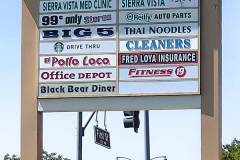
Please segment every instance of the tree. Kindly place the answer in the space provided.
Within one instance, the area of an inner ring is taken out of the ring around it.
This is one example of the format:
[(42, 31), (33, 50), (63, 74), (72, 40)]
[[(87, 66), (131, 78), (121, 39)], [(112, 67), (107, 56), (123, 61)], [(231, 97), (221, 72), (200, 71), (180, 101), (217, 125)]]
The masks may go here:
[(43, 160), (71, 160), (67, 158), (65, 158), (61, 155), (57, 155), (57, 153), (49, 153), (45, 151), (43, 151)]
[[(56, 153), (49, 153), (45, 151), (43, 151), (43, 156), (42, 160), (71, 160), (67, 158), (65, 158), (61, 155), (59, 155)], [(19, 159), (21, 158), (16, 155), (9, 156), (11, 155), (7, 154), (4, 156), (4, 160), (21, 160)]]
[(229, 144), (223, 145), (223, 160), (240, 160), (240, 141), (235, 138), (231, 143), (232, 144)]
[(20, 160), (19, 156), (18, 158), (17, 155), (12, 155), (11, 158), (9, 154), (7, 154), (4, 156), (4, 160)]

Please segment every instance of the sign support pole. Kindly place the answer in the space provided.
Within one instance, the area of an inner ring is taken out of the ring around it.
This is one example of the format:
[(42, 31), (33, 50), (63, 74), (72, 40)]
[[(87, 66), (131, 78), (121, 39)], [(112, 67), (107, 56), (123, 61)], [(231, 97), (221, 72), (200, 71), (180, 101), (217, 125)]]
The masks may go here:
[(221, 24), (222, 26), (222, 0), (201, 0), (201, 55), (201, 93), (202, 97), (201, 120), (201, 160), (221, 160), (222, 154), (222, 87), (222, 39), (221, 35), (222, 31)]
[(146, 110), (144, 112), (144, 126), (145, 136), (144, 134), (145, 138), (145, 160), (150, 160), (150, 141), (149, 126), (149, 112), (150, 111)]
[(39, 34), (37, 26), (38, 22), (38, 6), (39, 0), (22, 0), (22, 38), (21, 61), (21, 160), (42, 160), (42, 155), (43, 145), (42, 141), (43, 137), (42, 138), (43, 128), (43, 112), (38, 112), (37, 105), (38, 103), (37, 99), (38, 77), (37, 73), (38, 67), (37, 59), (38, 51), (38, 46)]
[(82, 160), (82, 156), (83, 156), (82, 152), (83, 152), (82, 146), (84, 145), (82, 143), (83, 139), (82, 141), (83, 137), (83, 133), (82, 120), (82, 112), (79, 112), (78, 115), (78, 160)]

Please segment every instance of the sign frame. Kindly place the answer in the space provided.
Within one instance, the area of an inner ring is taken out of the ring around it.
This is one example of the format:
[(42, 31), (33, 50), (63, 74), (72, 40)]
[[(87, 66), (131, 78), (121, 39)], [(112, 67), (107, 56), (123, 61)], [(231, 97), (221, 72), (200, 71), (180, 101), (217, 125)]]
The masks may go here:
[[(51, 94), (48, 96), (39, 96), (38, 99), (47, 98), (52, 99), (59, 98), (81, 98), (87, 97), (85, 98), (92, 97), (126, 97), (131, 96), (131, 97), (154, 96), (164, 96), (170, 95), (168, 96), (189, 95), (200, 95), (200, 62), (201, 64), (200, 58), (200, 26), (197, 31), (197, 35), (192, 35), (194, 36), (189, 35), (185, 38), (189, 38), (193, 43), (194, 48), (187, 51), (196, 51), (199, 56), (198, 59), (198, 63), (195, 64), (198, 66), (198, 78), (193, 80), (199, 81), (196, 88), (195, 86), (195, 90), (186, 92), (184, 89), (182, 92), (177, 91), (174, 93), (169, 92), (163, 93), (161, 92), (157, 93), (153, 92), (141, 93), (126, 93), (122, 94), (119, 92), (120, 88), (120, 81), (121, 83), (120, 73), (120, 69), (128, 66), (119, 66), (119, 54), (123, 53), (134, 53), (138, 51), (130, 52), (125, 48), (125, 50), (121, 49), (121, 44), (128, 39), (133, 39), (132, 37), (126, 38), (128, 37), (122, 37), (118, 34), (114, 35), (114, 37), (110, 37), (105, 39), (99, 38), (101, 37), (94, 38), (94, 42), (99, 42), (103, 44), (105, 42), (100, 40), (105, 40), (109, 42), (114, 43), (113, 38), (116, 36), (116, 50), (112, 49), (109, 53), (97, 53), (93, 50), (94, 54), (110, 54), (117, 53), (116, 58), (116, 85), (117, 89), (115, 93), (109, 94), (102, 94), (98, 95), (89, 93), (89, 94), (78, 95), (74, 96), (73, 95), (69, 96), (51, 96)], [(195, 20), (188, 21), (184, 22), (185, 23), (190, 24), (200, 25), (200, 0), (196, 0), (198, 1), (198, 6), (191, 7), (187, 6), (183, 6), (186, 4), (181, 4), (181, 7), (169, 8), (165, 8), (163, 9), (169, 12), (177, 11), (177, 9), (181, 9), (181, 11), (190, 11), (196, 13), (197, 17), (191, 17)], [(47, 53), (53, 53), (53, 51), (47, 50), (42, 52), (43, 45), (49, 45), (51, 42), (52, 46), (55, 43), (51, 40), (39, 40), (43, 42), (41, 42), (40, 47), (40, 52), (39, 57), (46, 56), (52, 56)], [(124, 12), (128, 12), (128, 9), (124, 9), (120, 7), (118, 11), (114, 10), (107, 10), (99, 11), (92, 13), (94, 14), (98, 12), (108, 13), (119, 15)], [(74, 56), (79, 54), (83, 55), (87, 50), (79, 51), (75, 51), (67, 51), (61, 56), (67, 56), (73, 54)], [(76, 39), (71, 41), (68, 39), (66, 40), (60, 39), (57, 41), (68, 44), (73, 44), (77, 42)], [(116, 18), (116, 30), (120, 31), (120, 27), (124, 25), (119, 20), (119, 18)], [(170, 49), (168, 50), (159, 50), (159, 52), (164, 52), (162, 51), (168, 52), (185, 51), (184, 49), (180, 50), (176, 49), (176, 51)], [(171, 36), (170, 34), (169, 38), (174, 38), (184, 39), (184, 36)], [(91, 42), (89, 38), (83, 38), (83, 43)], [(77, 26), (71, 26), (64, 25), (64, 28), (74, 28)], [(128, 26), (133, 26), (138, 24), (127, 23)], [(152, 8), (150, 12), (161, 8)], [(152, 36), (151, 40), (156, 40), (156, 36)], [(53, 12), (60, 16), (61, 13), (62, 12)], [(50, 26), (45, 29), (51, 28), (57, 28), (53, 26)], [(141, 11), (140, 8), (136, 8), (135, 11)], [(47, 15), (47, 13), (40, 13), (42, 17), (42, 15)], [(174, 80), (175, 79), (169, 80), (165, 79), (166, 82)], [(167, 39), (168, 37), (165, 36), (161, 39)], [(42, 84), (48, 84), (46, 83), (39, 83), (39, 87)], [(139, 40), (143, 40), (145, 39), (140, 37)], [(183, 25), (182, 21), (179, 25)], [(39, 24), (39, 27), (43, 27), (43, 26)], [(142, 67), (141, 65), (137, 65), (138, 67)], [(71, 82), (75, 84), (77, 81)], [(69, 15), (75, 12), (70, 12)], [(40, 72), (40, 65), (39, 67), (39, 74)], [(48, 82), (51, 84), (55, 82)], [(51, 12), (48, 14), (53, 15)], [(101, 24), (100, 27), (105, 25)], [(147, 54), (149, 51), (144, 52)], [(120, 0), (118, 0), (117, 3), (120, 2)], [(80, 14), (83, 12), (77, 12)], [(153, 25), (157, 25), (154, 22)], [(163, 23), (166, 25), (169, 23)], [(153, 67), (152, 65), (147, 67)], [(58, 84), (61, 81), (57, 81)], [(195, 2), (192, 4), (196, 5)], [(199, 21), (194, 21), (197, 19)], [(90, 54), (88, 52), (86, 55)], [(95, 82), (94, 80), (90, 82)], [(84, 26), (85, 25), (79, 25)], [(66, 14), (68, 13), (63, 13)], [(58, 54), (53, 54), (56, 55)], [(170, 64), (165, 64), (168, 65)]]

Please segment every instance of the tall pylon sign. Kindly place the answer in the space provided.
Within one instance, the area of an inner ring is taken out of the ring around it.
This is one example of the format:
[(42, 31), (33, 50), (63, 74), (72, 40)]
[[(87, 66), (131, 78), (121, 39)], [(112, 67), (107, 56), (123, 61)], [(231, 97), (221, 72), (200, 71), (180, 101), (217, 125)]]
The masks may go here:
[(143, 0), (139, 1), (123, 0), (22, 0), (23, 5), (22, 30), (22, 133), (21, 153), (23, 160), (39, 159), (42, 148), (42, 113), (47, 112), (76, 112), (102, 110), (127, 111), (150, 110), (197, 109), (202, 110), (202, 160), (220, 159), (221, 145), (221, 0), (215, 0)]

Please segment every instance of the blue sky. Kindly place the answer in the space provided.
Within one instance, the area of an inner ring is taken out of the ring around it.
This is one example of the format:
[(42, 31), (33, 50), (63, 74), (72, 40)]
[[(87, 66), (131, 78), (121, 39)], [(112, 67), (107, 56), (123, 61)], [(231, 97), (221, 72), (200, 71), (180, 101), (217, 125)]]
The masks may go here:
[[(0, 73), (1, 77), (0, 82), (0, 106), (1, 110), (0, 115), (0, 160), (5, 153), (12, 153), (20, 154), (20, 59), (21, 37), (21, 5), (20, 0), (13, 0), (11, 1), (3, 1), (0, 6), (0, 17), (1, 21), (0, 36), (0, 48), (1, 54)], [(151, 157), (162, 155), (167, 155), (169, 160), (200, 160), (200, 110), (186, 110), (184, 111), (150, 111), (151, 135)], [(240, 8), (240, 0), (223, 0), (223, 143), (229, 143), (235, 137), (240, 138), (240, 128), (238, 124), (240, 121), (239, 95), (240, 85), (239, 86), (240, 78), (238, 74), (240, 63), (239, 45), (238, 40), (240, 36)], [(124, 156), (132, 158), (134, 160), (141, 160), (144, 158), (143, 133), (143, 122), (140, 127), (139, 134), (135, 134), (132, 130), (124, 129), (122, 124), (123, 112), (107, 112), (107, 121), (108, 129), (111, 133), (112, 147), (110, 151), (94, 144), (93, 135), (93, 127), (96, 123), (92, 121), (87, 129), (84, 139), (84, 159), (93, 160), (100, 157), (108, 160), (115, 159), (116, 156)], [(77, 117), (76, 113), (48, 113), (44, 115), (44, 147), (46, 151), (59, 153), (74, 160), (76, 159)], [(99, 125), (103, 128), (103, 112), (99, 113)], [(84, 119), (85, 121), (90, 113), (84, 113)], [(141, 118), (143, 121), (143, 113), (141, 112)]]

